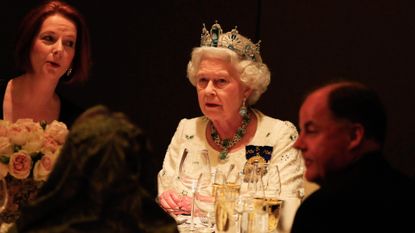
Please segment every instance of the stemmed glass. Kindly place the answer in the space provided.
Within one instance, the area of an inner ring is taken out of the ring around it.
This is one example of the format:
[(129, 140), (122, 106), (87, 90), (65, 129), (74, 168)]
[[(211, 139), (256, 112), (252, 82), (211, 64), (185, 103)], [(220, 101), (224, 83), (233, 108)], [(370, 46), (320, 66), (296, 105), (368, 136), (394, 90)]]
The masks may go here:
[(189, 231), (191, 232), (196, 230), (194, 219), (195, 215), (195, 192), (198, 186), (208, 186), (210, 181), (210, 163), (208, 155), (208, 151), (199, 147), (189, 147), (185, 149), (179, 167), (179, 179), (182, 184), (186, 189), (190, 191), (192, 200), (191, 205), (191, 211), (190, 216), (191, 220), (190, 222), (190, 226), (181, 226), (181, 231)]
[[(278, 166), (271, 166), (267, 163), (251, 164), (248, 170), (250, 171), (245, 180), (248, 184), (247, 192), (243, 194), (239, 200), (239, 207), (238, 209), (242, 216), (241, 219), (241, 233), (262, 232), (276, 232), (278, 224), (280, 210), (283, 201), (280, 199), (281, 185)], [(264, 181), (264, 176), (267, 175), (267, 181), (269, 182)]]
[(265, 186), (263, 181), (263, 177), (267, 170), (267, 164), (261, 163), (255, 163), (253, 164), (246, 165), (247, 173), (245, 176), (244, 181), (248, 183), (246, 192), (241, 195), (238, 200), (237, 209), (241, 216), (240, 221), (240, 228), (242, 233), (261, 232), (267, 232), (268, 228), (267, 224), (268, 220), (267, 215), (267, 201), (265, 193), (266, 193)]
[[(198, 231), (201, 232), (214, 232), (214, 224), (215, 202), (215, 195), (217, 186), (214, 186), (214, 182), (210, 174), (205, 173), (201, 175), (200, 180), (197, 186), (194, 199), (202, 224), (207, 224), (201, 227)], [(203, 179), (206, 182), (202, 182)]]
[[(273, 192), (268, 192), (266, 198), (267, 209), (266, 209), (268, 216), (268, 232), (277, 232), (277, 229), (280, 224), (279, 223), (281, 209), (283, 205), (283, 201), (281, 198), (281, 183), (279, 169), (277, 164), (273, 166), (268, 166), (268, 174), (269, 178), (268, 179), (269, 183), (267, 185), (267, 189), (273, 189)], [(272, 186), (270, 187), (268, 188), (268, 186)]]
[(226, 182), (222, 187), (218, 188), (216, 193), (215, 200), (215, 224), (216, 232), (220, 233), (231, 232), (237, 232), (237, 218), (235, 209), (235, 205), (239, 195), (240, 187), (237, 183), (230, 182)]

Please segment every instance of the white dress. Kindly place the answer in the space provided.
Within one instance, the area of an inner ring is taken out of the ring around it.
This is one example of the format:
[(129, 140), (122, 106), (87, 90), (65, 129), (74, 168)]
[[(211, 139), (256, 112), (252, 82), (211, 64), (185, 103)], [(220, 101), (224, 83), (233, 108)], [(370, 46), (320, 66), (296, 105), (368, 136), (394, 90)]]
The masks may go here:
[[(287, 121), (283, 121), (269, 117), (257, 110), (252, 109), (258, 120), (256, 132), (249, 145), (262, 146), (270, 146), (273, 148), (270, 163), (270, 168), (263, 178), (266, 189), (266, 195), (278, 196), (285, 201), (281, 213), (279, 228), (281, 227), (280, 232), (289, 232), (296, 211), (304, 195), (303, 179), (304, 169), (304, 164), (300, 151), (292, 147), (298, 135), (297, 131), (294, 125)], [(206, 130), (209, 120), (205, 117), (199, 117), (191, 119), (182, 119), (179, 124), (168, 148), (164, 159), (163, 166), (158, 175), (158, 191), (159, 195), (167, 190), (174, 190), (178, 193), (182, 193), (186, 194), (189, 191), (178, 181), (179, 165), (182, 154), (186, 147), (190, 146), (208, 150), (209, 157), (212, 170), (218, 169), (224, 172), (228, 171), (230, 165), (234, 163), (236, 171), (242, 171), (246, 162), (246, 152), (244, 147), (236, 151), (229, 152), (227, 161), (221, 161), (219, 158), (219, 152), (212, 148), (206, 140)], [(241, 184), (241, 192), (243, 192), (247, 185)], [(278, 173), (271, 169), (278, 167)]]

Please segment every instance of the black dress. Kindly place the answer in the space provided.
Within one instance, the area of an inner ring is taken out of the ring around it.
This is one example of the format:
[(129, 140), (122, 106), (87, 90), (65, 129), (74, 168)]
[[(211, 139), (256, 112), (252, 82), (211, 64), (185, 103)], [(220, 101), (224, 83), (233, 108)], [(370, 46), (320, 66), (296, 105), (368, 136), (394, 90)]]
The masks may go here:
[[(80, 107), (72, 103), (58, 94), (59, 97), (61, 101), (61, 107), (58, 120), (66, 124), (68, 128), (70, 128), (75, 120), (75, 119), (85, 110)], [(0, 79), (0, 107), (1, 105), (0, 112), (0, 119), (4, 119), (3, 112), (3, 105), (4, 97), (7, 86), (7, 84), (9, 80), (5, 79)]]
[(415, 232), (414, 204), (415, 200), (414, 181), (395, 170), (382, 157), (380, 153), (367, 154), (354, 164), (340, 173), (333, 175), (325, 182), (321, 184), (321, 188), (306, 198), (298, 210), (295, 217), (291, 233), (314, 232), (324, 233), (329, 232), (392, 232), (396, 233), (403, 232)]

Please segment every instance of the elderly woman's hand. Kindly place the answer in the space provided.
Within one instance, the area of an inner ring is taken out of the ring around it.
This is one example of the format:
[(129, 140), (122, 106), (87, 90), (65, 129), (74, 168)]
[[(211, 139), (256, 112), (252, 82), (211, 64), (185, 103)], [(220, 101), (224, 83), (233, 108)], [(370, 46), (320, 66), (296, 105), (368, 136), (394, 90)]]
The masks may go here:
[(190, 214), (191, 206), (191, 197), (185, 196), (182, 195), (173, 190), (168, 190), (164, 192), (158, 197), (158, 202), (161, 207), (167, 212), (175, 215), (186, 214)]

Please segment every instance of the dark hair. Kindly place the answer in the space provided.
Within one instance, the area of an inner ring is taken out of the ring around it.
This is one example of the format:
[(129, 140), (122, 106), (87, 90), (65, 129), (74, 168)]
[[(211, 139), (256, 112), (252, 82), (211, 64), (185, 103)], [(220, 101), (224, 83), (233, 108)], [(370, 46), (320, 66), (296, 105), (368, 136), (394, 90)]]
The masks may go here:
[(83, 17), (75, 8), (60, 0), (48, 0), (39, 6), (31, 10), (23, 19), (18, 31), (15, 53), (16, 65), (19, 70), (23, 72), (31, 72), (33, 69), (30, 59), (30, 55), (34, 40), (38, 33), (43, 22), (50, 16), (58, 14), (72, 21), (76, 25), (77, 31), (77, 37), (75, 55), (72, 64), (72, 77), (67, 83), (72, 83), (81, 82), (87, 80), (90, 66), (90, 42), (88, 29)]
[(383, 145), (386, 136), (387, 118), (384, 107), (377, 93), (363, 84), (358, 82), (341, 82), (335, 85), (334, 89), (330, 93), (328, 97), (328, 106), (335, 117), (349, 120), (354, 123), (361, 123), (365, 129), (365, 138), (376, 140), (380, 145)]
[(54, 169), (34, 200), (22, 209), (22, 214), (16, 223), (20, 232), (45, 232), (53, 228), (57, 232), (142, 232), (142, 202), (146, 192), (140, 181), (143, 156), (153, 156), (146, 146), (147, 139), (143, 131), (131, 122), (125, 114), (112, 112), (105, 106), (99, 105), (91, 108), (84, 112), (75, 122), (60, 153)]

